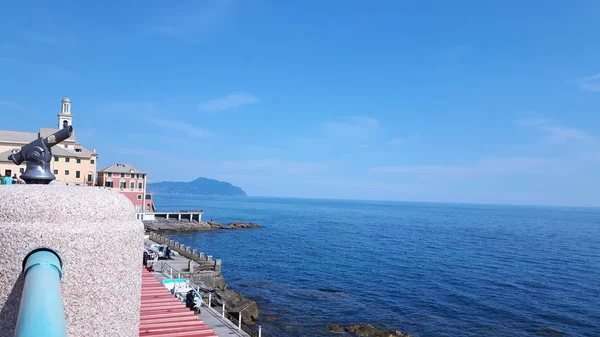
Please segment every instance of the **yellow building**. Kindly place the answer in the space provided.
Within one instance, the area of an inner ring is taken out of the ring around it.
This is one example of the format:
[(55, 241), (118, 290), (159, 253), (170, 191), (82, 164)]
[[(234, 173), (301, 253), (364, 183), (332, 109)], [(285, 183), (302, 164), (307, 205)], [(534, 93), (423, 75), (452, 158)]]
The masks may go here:
[[(78, 185), (88, 185), (93, 186), (96, 179), (97, 154), (95, 150), (89, 150), (77, 142), (75, 131), (72, 136), (63, 142), (51, 148), (53, 156), (51, 163), (51, 169), (55, 176), (57, 181)], [(40, 137), (46, 137), (58, 131), (66, 125), (72, 125), (73, 117), (71, 113), (71, 103), (70, 98), (66, 97), (61, 100), (61, 110), (58, 115), (58, 128), (54, 129), (50, 128), (40, 128), (38, 132), (24, 132), (18, 131), (0, 130), (0, 174), (13, 176), (15, 173), (18, 177), (25, 171), (26, 163), (18, 166), (8, 159), (8, 158), (13, 151), (18, 151), (23, 146)]]

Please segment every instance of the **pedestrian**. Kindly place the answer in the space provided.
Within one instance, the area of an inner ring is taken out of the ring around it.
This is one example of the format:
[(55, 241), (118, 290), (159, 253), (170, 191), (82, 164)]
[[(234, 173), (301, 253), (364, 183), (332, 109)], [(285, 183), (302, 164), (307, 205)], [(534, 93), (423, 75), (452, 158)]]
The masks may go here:
[(186, 293), (185, 304), (186, 302), (186, 307), (192, 310), (194, 309), (195, 303), (195, 294), (194, 290), (190, 290)]
[(3, 185), (4, 183), (3, 177), (1, 173), (0, 175), (0, 185)]
[(3, 184), (8, 185), (12, 184), (12, 178), (9, 176), (11, 175), (7, 175), (2, 178), (2, 180)]
[(148, 257), (149, 257), (147, 252), (148, 251), (144, 250), (143, 255), (143, 265), (146, 269), (147, 265)]
[(16, 173), (14, 174), (13, 175), (12, 180), (12, 184), (17, 184), (19, 183), (18, 180)]
[(165, 251), (165, 255), (166, 259), (171, 259), (170, 253), (171, 255), (171, 250), (169, 246), (166, 246)]

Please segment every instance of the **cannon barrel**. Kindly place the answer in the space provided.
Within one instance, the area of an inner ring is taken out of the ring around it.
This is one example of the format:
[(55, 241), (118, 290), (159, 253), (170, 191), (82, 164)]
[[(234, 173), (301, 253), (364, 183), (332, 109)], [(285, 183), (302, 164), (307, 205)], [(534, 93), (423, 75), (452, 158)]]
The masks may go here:
[(44, 144), (49, 148), (50, 148), (61, 142), (65, 140), (71, 136), (73, 131), (73, 127), (72, 126), (68, 126), (64, 128), (47, 137), (43, 139)]

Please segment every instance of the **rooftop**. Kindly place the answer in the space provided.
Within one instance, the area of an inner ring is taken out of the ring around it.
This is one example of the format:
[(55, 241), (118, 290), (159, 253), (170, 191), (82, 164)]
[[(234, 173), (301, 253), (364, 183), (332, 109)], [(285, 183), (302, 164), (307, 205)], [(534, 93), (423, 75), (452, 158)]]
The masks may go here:
[[(14, 144), (14, 148), (0, 153), (0, 162), (10, 162), (7, 157), (14, 151), (19, 151), (21, 146), (25, 145), (41, 137), (46, 137), (60, 130), (59, 129), (53, 128), (40, 128), (38, 133), (6, 130), (0, 130), (0, 143)], [(73, 135), (57, 146), (52, 147), (51, 152), (55, 155), (65, 157), (84, 158), (88, 159), (97, 154), (94, 151), (90, 150), (79, 144), (76, 139), (75, 132)], [(72, 148), (66, 149), (64, 148), (63, 143), (69, 144)]]
[(17, 131), (5, 130), (0, 130), (0, 142), (15, 143), (21, 143), (26, 144), (38, 138), (38, 133), (30, 132)]
[(74, 145), (74, 149), (66, 149), (60, 145), (54, 146), (51, 150), (52, 154), (57, 156), (66, 157), (84, 158), (88, 159), (97, 154), (94, 152), (80, 145)]
[(131, 165), (127, 164), (115, 163), (99, 171), (100, 172), (121, 173), (133, 173), (146, 174), (146, 172), (139, 170)]

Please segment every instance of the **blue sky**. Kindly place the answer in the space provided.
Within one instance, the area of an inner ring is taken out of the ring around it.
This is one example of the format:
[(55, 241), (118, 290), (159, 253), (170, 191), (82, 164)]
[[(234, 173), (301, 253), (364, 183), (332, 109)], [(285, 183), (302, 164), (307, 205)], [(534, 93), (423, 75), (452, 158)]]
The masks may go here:
[(30, 131), (56, 124), (61, 99), (67, 92), (73, 101), (74, 127), (82, 144), (98, 150), (100, 167), (123, 161), (150, 172), (152, 180), (190, 180), (202, 176), (229, 181), (244, 188), (250, 195), (424, 201), (600, 206), (600, 172), (600, 46), (599, 1), (326, 1), (207, 0), (186, 2), (148, 1), (62, 2), (38, 1), (35, 7), (19, 2), (3, 3), (0, 13), (0, 111), (3, 129)]

